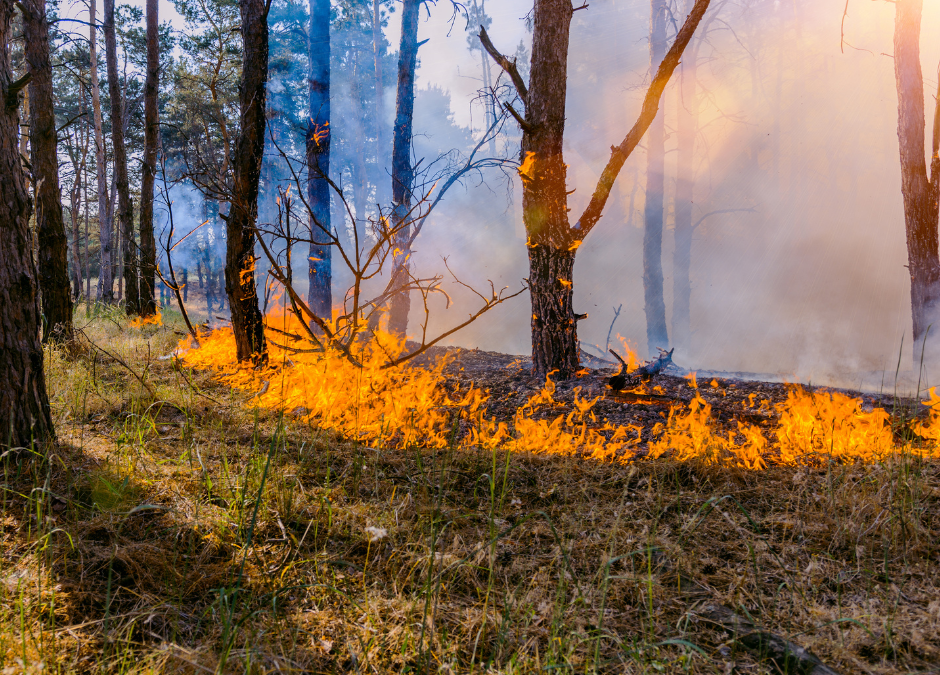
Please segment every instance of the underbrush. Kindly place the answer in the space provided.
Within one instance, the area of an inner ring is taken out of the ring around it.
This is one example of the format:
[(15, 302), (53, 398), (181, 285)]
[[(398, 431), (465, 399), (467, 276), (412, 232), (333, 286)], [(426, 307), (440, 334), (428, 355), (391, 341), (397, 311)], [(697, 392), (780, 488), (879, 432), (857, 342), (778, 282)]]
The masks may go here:
[[(131, 329), (118, 313), (87, 320), (76, 348), (47, 350), (47, 379), (60, 441), (55, 447), (3, 458), (0, 512), (0, 672), (488, 672), (773, 673), (775, 666), (709, 618), (708, 607), (724, 606), (766, 631), (808, 648), (841, 673), (926, 673), (940, 657), (940, 463), (901, 453), (881, 462), (747, 470), (703, 461), (644, 460), (630, 465), (558, 455), (445, 447), (392, 450), (353, 443), (294, 414), (258, 406), (254, 393), (232, 390), (172, 358), (181, 328), (170, 314), (163, 325)], [(684, 579), (692, 580), (709, 595), (688, 594)]]

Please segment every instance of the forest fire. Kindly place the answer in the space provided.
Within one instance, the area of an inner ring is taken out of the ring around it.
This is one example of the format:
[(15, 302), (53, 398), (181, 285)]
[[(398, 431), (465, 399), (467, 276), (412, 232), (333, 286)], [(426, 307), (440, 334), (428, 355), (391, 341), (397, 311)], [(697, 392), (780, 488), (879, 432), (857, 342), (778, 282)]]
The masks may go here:
[[(546, 453), (625, 463), (644, 458), (671, 457), (680, 461), (693, 460), (760, 470), (771, 465), (822, 465), (828, 460), (847, 462), (875, 462), (900, 452), (940, 458), (940, 397), (931, 389), (930, 416), (912, 426), (916, 441), (895, 439), (891, 415), (882, 408), (864, 409), (861, 400), (838, 392), (806, 390), (797, 384), (789, 386), (786, 400), (773, 406), (777, 421), (774, 427), (764, 429), (745, 420), (755, 403), (753, 393), (741, 406), (741, 418), (731, 433), (720, 429), (710, 404), (701, 396), (693, 373), (686, 378), (696, 394), (689, 403), (670, 401), (667, 419), (647, 429), (631, 424), (616, 424), (598, 418), (595, 405), (601, 397), (585, 397), (576, 386), (571, 407), (556, 401), (556, 385), (548, 378), (541, 390), (520, 404), (508, 423), (486, 413), (487, 392), (474, 385), (455, 394), (444, 388), (446, 356), (429, 366), (387, 368), (388, 355), (400, 351), (401, 344), (385, 333), (357, 348), (358, 367), (337, 349), (318, 353), (272, 344), (270, 367), (262, 371), (238, 366), (231, 329), (219, 329), (201, 338), (197, 349), (188, 338), (179, 345), (183, 361), (191, 367), (214, 371), (223, 382), (241, 390), (258, 392), (254, 400), (263, 407), (286, 412), (364, 444), (389, 448), (475, 447), (491, 451)], [(668, 400), (661, 387), (648, 382), (626, 392), (608, 392), (637, 406)], [(280, 336), (296, 328), (294, 317), (268, 317), (268, 329)]]
[(132, 319), (129, 325), (132, 328), (141, 328), (147, 325), (159, 326), (163, 325), (162, 316), (160, 312), (158, 312), (150, 316), (139, 316)]

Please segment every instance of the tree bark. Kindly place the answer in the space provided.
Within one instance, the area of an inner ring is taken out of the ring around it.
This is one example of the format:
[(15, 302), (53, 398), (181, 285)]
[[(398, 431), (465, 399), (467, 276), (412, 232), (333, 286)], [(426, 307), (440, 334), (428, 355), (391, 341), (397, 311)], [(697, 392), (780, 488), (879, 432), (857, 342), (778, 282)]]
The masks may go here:
[(240, 129), (236, 142), (232, 165), (234, 176), (230, 209), (227, 219), (227, 240), (225, 280), (236, 344), (237, 359), (260, 365), (267, 362), (263, 317), (259, 308), (255, 276), (255, 228), (257, 216), (259, 183), (265, 136), (266, 88), (268, 65), (268, 41), (267, 10), (265, 0), (239, 0), (243, 46), (242, 77), (239, 94), (240, 100)]
[[(931, 171), (932, 177), (928, 175), (925, 153), (925, 120), (923, 80), (919, 46), (923, 0), (897, 0), (894, 41), (894, 57), (898, 101), (898, 133), (906, 234), (911, 282), (911, 295), (914, 341), (916, 345), (924, 339), (928, 329), (938, 316), (938, 301), (940, 297), (940, 258), (938, 254), (938, 199), (940, 192), (940, 159), (937, 154), (940, 137), (936, 125), (932, 148)], [(940, 100), (934, 117), (940, 114)]]
[[(19, 122), (17, 101), (18, 93), (9, 90), (12, 78), (9, 49), (0, 50), (0, 137), (0, 232), (0, 382), (5, 383), (0, 389), (0, 449), (27, 447), (55, 438), (43, 371), (44, 354), (40, 341), (40, 311), (38, 293), (37, 271), (33, 260), (28, 225), (31, 208), (18, 146)], [(14, 9), (14, 0), (0, 0), (0, 44), (9, 45), (11, 41), (11, 20)]]
[(331, 230), (330, 189), (329, 183), (331, 131), (330, 122), (330, 0), (310, 0), (311, 23), (309, 41), (310, 78), (309, 85), (309, 119), (306, 143), (308, 170), (308, 199), (312, 212), (310, 216), (311, 242), (309, 249), (308, 285), (308, 306), (320, 317), (330, 319), (332, 315), (332, 297), (331, 293), (332, 275), (330, 235)]
[(156, 314), (155, 290), (156, 248), (153, 219), (154, 211), (154, 192), (159, 135), (158, 100), (160, 51), (159, 46), (159, 25), (158, 0), (146, 0), (146, 33), (147, 49), (146, 76), (144, 88), (144, 109), (145, 125), (140, 207), (140, 270), (139, 305), (141, 317), (149, 317)]
[(39, 281), (43, 319), (43, 341), (70, 341), (73, 335), (71, 287), (68, 272), (68, 241), (64, 223), (58, 169), (57, 141), (49, 44), (49, 26), (47, 21), (45, 0), (26, 0), (22, 4), (25, 54), (31, 79), (29, 85), (32, 104), (30, 110), (30, 149), (35, 188)]
[[(647, 323), (648, 352), (653, 355), (656, 348), (667, 348), (668, 344), (662, 263), (664, 179), (665, 136), (664, 117), (662, 113), (658, 113), (649, 129), (647, 137), (647, 178), (644, 215), (645, 221), (643, 252), (645, 314)], [(656, 72), (666, 52), (666, 0), (651, 0), (651, 27), (650, 38), (651, 72)]]
[[(396, 103), (396, 116), (394, 128), (392, 167), (392, 227), (398, 230), (392, 242), (395, 250), (393, 254), (392, 288), (407, 285), (410, 273), (410, 227), (407, 223), (410, 211), (414, 176), (414, 168), (411, 162), (411, 150), (413, 133), (414, 91), (418, 43), (417, 37), (420, 0), (403, 0)], [(389, 302), (388, 332), (402, 339), (406, 336), (410, 309), (410, 294), (406, 292), (395, 293)]]
[(123, 261), (124, 299), (127, 315), (139, 313), (139, 286), (137, 268), (137, 249), (133, 219), (133, 204), (130, 197), (124, 131), (124, 104), (118, 71), (116, 47), (114, 0), (104, 0), (104, 18), (103, 29), (106, 47), (106, 61), (111, 109), (113, 157), (113, 169), (118, 199), (117, 220), (123, 242)]
[(96, 155), (97, 190), (98, 194), (100, 243), (100, 266), (97, 289), (97, 301), (106, 304), (114, 304), (113, 277), (111, 212), (108, 190), (104, 140), (97, 61), (96, 0), (90, 0), (89, 13), (90, 34), (89, 38), (90, 72)]

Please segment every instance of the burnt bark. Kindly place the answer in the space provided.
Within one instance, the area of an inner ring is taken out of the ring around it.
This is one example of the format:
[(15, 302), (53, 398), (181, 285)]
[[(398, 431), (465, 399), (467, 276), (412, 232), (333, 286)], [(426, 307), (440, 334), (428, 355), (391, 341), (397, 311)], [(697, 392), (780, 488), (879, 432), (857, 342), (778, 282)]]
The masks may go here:
[[(562, 261), (573, 260), (576, 250), (600, 219), (616, 178), (624, 164), (654, 120), (663, 91), (709, 5), (709, 0), (697, 0), (671, 48), (657, 70), (645, 97), (640, 115), (621, 143), (611, 148), (611, 156), (602, 172), (586, 209), (573, 225), (569, 225), (567, 210), (566, 170), (562, 151), (563, 145), (569, 29), (574, 9), (568, 0), (535, 0), (531, 82), (527, 88), (513, 62), (498, 52), (482, 28), (480, 34), (481, 42), (497, 63), (508, 72), (525, 106), (525, 117), (518, 116), (523, 131), (521, 176), (523, 189), (523, 216), (528, 236), (530, 267), (529, 289), (532, 300), (532, 355), (534, 373), (544, 375), (553, 371), (562, 379), (573, 376), (580, 365), (576, 321), (587, 315), (576, 315), (571, 304), (572, 270)], [(549, 276), (548, 271), (560, 273), (555, 277)]]
[(227, 242), (225, 276), (226, 289), (230, 307), (238, 361), (248, 361), (259, 365), (267, 362), (267, 355), (262, 314), (259, 307), (255, 276), (255, 229), (257, 217), (259, 184), (266, 126), (265, 109), (268, 56), (267, 8), (264, 0), (239, 0), (243, 46), (242, 77), (239, 94), (240, 102), (240, 130), (236, 141), (232, 164), (234, 177), (230, 210), (227, 219)]
[(100, 268), (97, 289), (97, 301), (106, 304), (114, 303), (112, 247), (112, 233), (111, 211), (108, 191), (104, 140), (97, 61), (96, 0), (89, 0), (89, 18), (90, 32), (89, 39), (90, 71), (94, 132), (96, 151), (96, 163), (100, 249)]
[[(643, 271), (645, 310), (647, 329), (648, 350), (651, 354), (658, 348), (667, 348), (668, 344), (662, 263), (664, 179), (665, 136), (664, 117), (662, 113), (658, 113), (650, 126), (647, 137), (647, 177), (644, 216), (645, 220), (643, 251)], [(655, 72), (664, 57), (666, 49), (666, 0), (651, 0), (651, 24), (650, 39), (651, 71)]]
[[(32, 256), (28, 226), (31, 207), (18, 147), (19, 125), (17, 94), (10, 91), (12, 77), (9, 48), (0, 50), (0, 178), (0, 272), (0, 382), (5, 383), (0, 389), (0, 448), (30, 447), (55, 437), (43, 371), (44, 356), (40, 340), (40, 315), (37, 272)], [(0, 0), (0, 44), (9, 45), (11, 40), (11, 20), (14, 10), (14, 0)]]
[(532, 333), (532, 359), (534, 364), (543, 364), (544, 370), (535, 369), (542, 374), (555, 373), (561, 380), (570, 377), (579, 368), (576, 318), (573, 306), (573, 271), (576, 252), (547, 245), (536, 244), (528, 246), (529, 268), (529, 282), (532, 311), (531, 325)]
[(306, 142), (308, 173), (307, 185), (308, 199), (311, 210), (310, 219), (311, 241), (309, 249), (308, 285), (308, 305), (318, 316), (328, 319), (332, 317), (332, 264), (330, 192), (329, 178), (331, 133), (330, 122), (330, 0), (310, 0), (309, 60), (310, 64), (308, 128)]
[(43, 341), (69, 341), (73, 336), (71, 287), (68, 275), (68, 240), (65, 229), (58, 170), (57, 143), (49, 43), (49, 26), (47, 21), (45, 0), (26, 0), (22, 5), (25, 55), (31, 77), (29, 91), (32, 104), (30, 108), (30, 158), (34, 179), (39, 280), (43, 321)]
[(128, 314), (136, 314), (139, 310), (139, 286), (137, 268), (137, 249), (133, 219), (133, 204), (130, 197), (124, 131), (124, 97), (121, 89), (117, 61), (114, 9), (114, 0), (104, 0), (104, 19), (103, 28), (106, 50), (106, 62), (111, 110), (112, 134), (113, 170), (117, 197), (117, 225), (123, 239), (123, 256), (124, 302)]
[[(938, 249), (938, 198), (940, 194), (940, 161), (937, 150), (940, 139), (936, 125), (932, 148), (931, 171), (932, 176), (928, 174), (925, 152), (925, 124), (924, 89), (919, 47), (923, 0), (897, 0), (894, 39), (895, 69), (898, 98), (898, 131), (905, 224), (911, 282), (911, 298), (914, 342), (919, 344), (923, 340), (931, 323), (937, 319), (940, 296), (940, 255)], [(934, 117), (940, 113), (940, 100)]]
[[(407, 285), (410, 273), (410, 227), (407, 222), (411, 208), (414, 170), (411, 160), (411, 149), (413, 133), (414, 91), (418, 44), (417, 36), (420, 0), (404, 0), (402, 14), (401, 43), (400, 41), (392, 165), (392, 225), (397, 231), (393, 240), (395, 251), (393, 255), (392, 288)], [(406, 337), (410, 304), (410, 294), (405, 291), (393, 295), (389, 302), (388, 332), (402, 338)]]
[(147, 50), (146, 73), (144, 89), (144, 146), (140, 206), (140, 270), (139, 301), (140, 315), (146, 317), (153, 316), (156, 312), (155, 290), (156, 246), (153, 221), (154, 209), (154, 194), (159, 133), (158, 89), (159, 83), (159, 27), (158, 0), (146, 0), (146, 32)]

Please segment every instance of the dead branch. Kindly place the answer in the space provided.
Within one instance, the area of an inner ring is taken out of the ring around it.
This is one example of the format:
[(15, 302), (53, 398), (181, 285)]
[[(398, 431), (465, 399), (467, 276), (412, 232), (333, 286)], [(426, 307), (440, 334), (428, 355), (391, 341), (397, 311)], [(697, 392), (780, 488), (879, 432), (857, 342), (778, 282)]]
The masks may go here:
[(701, 602), (693, 612), (705, 621), (721, 630), (730, 633), (733, 639), (764, 663), (770, 663), (776, 671), (783, 674), (798, 673), (805, 675), (840, 675), (837, 671), (823, 663), (815, 654), (797, 644), (771, 632), (759, 628), (751, 621), (726, 606), (710, 602), (712, 594), (707, 588), (680, 572), (678, 576), (678, 586), (683, 595)]
[(192, 338), (198, 341), (198, 335), (189, 318), (181, 293), (181, 288), (176, 280), (175, 273), (172, 263), (172, 250), (176, 247), (171, 245), (174, 232), (174, 222), (172, 205), (167, 184), (165, 156), (161, 156), (163, 187), (162, 191), (167, 207), (170, 227), (165, 248), (168, 269), (172, 283), (168, 283), (159, 270), (159, 265), (155, 265), (155, 271), (163, 283), (173, 291), (177, 299), (178, 305), (185, 323)]
[(146, 382), (143, 377), (132, 368), (121, 358), (96, 344), (80, 327), (77, 331), (82, 334), (94, 350), (96, 350), (111, 358), (122, 366), (135, 377), (154, 399), (156, 397), (156, 392), (151, 385)]
[(490, 39), (485, 29), (481, 25), (479, 35), (482, 45), (494, 60), (510, 77), (514, 86), (522, 101), (524, 106), (527, 106), (528, 94), (527, 87), (516, 66), (515, 59), (511, 60), (500, 53), (496, 48)]

